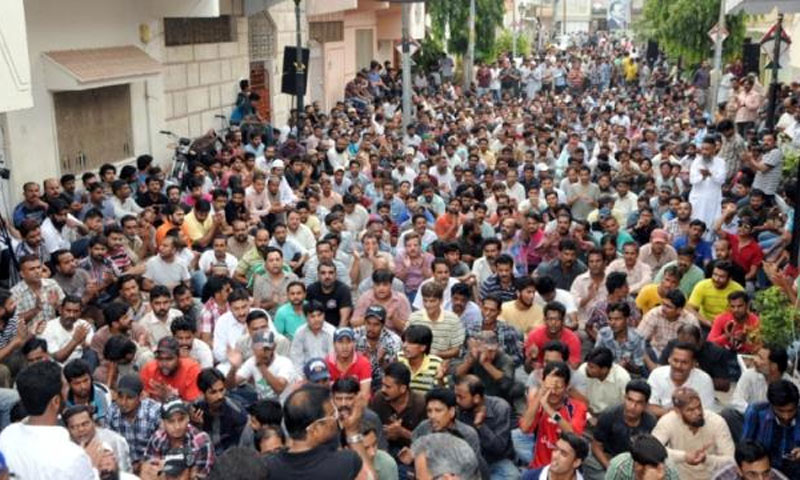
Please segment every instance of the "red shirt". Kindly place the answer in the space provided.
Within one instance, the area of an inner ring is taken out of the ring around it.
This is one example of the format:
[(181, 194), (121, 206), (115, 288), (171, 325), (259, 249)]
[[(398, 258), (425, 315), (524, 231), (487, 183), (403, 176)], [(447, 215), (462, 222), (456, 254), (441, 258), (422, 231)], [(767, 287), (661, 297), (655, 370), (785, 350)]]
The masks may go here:
[[(577, 335), (567, 328), (562, 328), (561, 335), (559, 340), (569, 348), (569, 357), (568, 362), (572, 365), (578, 365), (581, 361), (581, 343)], [(547, 335), (547, 325), (541, 325), (530, 332), (526, 340), (525, 345), (526, 351), (534, 343), (538, 348), (538, 354), (537, 361), (542, 364), (544, 352), (543, 348), (546, 343), (553, 340)]]
[[(534, 446), (534, 456), (529, 468), (539, 468), (551, 463), (552, 452), (562, 432), (559, 424), (544, 412), (540, 406), (533, 423), (533, 431), (525, 433), (536, 433), (536, 442)], [(585, 404), (568, 396), (565, 403), (557, 413), (572, 426), (573, 432), (580, 437), (585, 429), (587, 408)]]
[(178, 391), (178, 394), (182, 400), (189, 402), (193, 401), (200, 397), (202, 393), (197, 385), (197, 378), (201, 370), (200, 366), (195, 360), (188, 358), (179, 358), (178, 368), (174, 375), (170, 377), (164, 376), (159, 369), (157, 360), (152, 360), (144, 365), (140, 373), (140, 377), (147, 395), (154, 398), (158, 398), (156, 391), (155, 384), (160, 382), (165, 383)]
[(340, 378), (349, 377), (354, 377), (360, 382), (371, 380), (372, 376), (371, 366), (369, 360), (356, 351), (354, 360), (343, 373), (337, 366), (335, 354), (328, 355), (325, 360), (331, 376), (331, 381), (334, 382)]
[[(748, 334), (758, 329), (759, 323), (759, 317), (753, 313), (749, 313), (745, 323), (741, 324), (734, 319), (732, 313), (727, 311), (718, 315), (715, 319), (708, 335), (707, 340), (720, 346), (727, 349), (733, 349), (740, 353), (751, 354), (756, 352), (756, 345), (747, 341)], [(734, 348), (726, 334), (727, 330), (732, 329), (733, 337), (743, 337), (745, 340), (738, 348)]]
[(732, 254), (732, 260), (744, 270), (745, 274), (749, 273), (752, 266), (760, 266), (763, 259), (763, 253), (757, 241), (752, 240), (746, 245), (740, 247), (739, 236), (728, 233), (726, 236), (730, 243)]

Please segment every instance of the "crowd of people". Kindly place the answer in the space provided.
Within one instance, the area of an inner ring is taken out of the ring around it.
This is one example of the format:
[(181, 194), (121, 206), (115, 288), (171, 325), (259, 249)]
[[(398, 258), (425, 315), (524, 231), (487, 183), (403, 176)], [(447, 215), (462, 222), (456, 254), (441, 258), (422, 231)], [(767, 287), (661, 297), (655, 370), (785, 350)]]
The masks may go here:
[[(345, 98), (327, 113), (310, 104), (283, 129), (232, 128), (214, 148), (190, 154), (183, 175), (174, 179), (147, 154), (129, 165), (23, 184), (23, 200), (13, 211), (3, 252), (7, 286), (0, 298), (0, 471), (26, 479), (177, 479), (214, 478), (622, 480), (800, 478), (800, 425), (794, 361), (784, 347), (761, 341), (759, 312), (751, 308), (754, 293), (775, 284), (794, 302), (799, 292), (789, 254), (796, 184), (783, 178), (783, 147), (800, 144), (800, 85), (782, 87), (777, 128), (767, 130), (764, 89), (736, 63), (727, 68), (716, 116), (703, 109), (711, 87), (706, 63), (689, 76), (660, 59), (645, 61), (630, 40), (587, 34), (574, 46), (477, 66), (474, 85), (466, 92), (453, 82), (456, 69), (450, 57), (414, 76), (412, 124), (402, 125), (400, 106), (401, 78), (391, 64), (374, 62), (345, 86)], [(243, 81), (235, 121), (247, 121), (254, 98)]]

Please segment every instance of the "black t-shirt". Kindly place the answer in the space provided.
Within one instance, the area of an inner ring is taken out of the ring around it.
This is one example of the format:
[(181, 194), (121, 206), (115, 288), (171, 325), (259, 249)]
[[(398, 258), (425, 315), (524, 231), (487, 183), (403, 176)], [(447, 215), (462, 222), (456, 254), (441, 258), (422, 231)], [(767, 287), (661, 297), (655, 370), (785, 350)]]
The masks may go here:
[[(382, 424), (385, 425), (400, 419), (402, 427), (412, 432), (421, 422), (427, 418), (425, 400), (422, 394), (415, 392), (410, 392), (410, 398), (405, 410), (398, 415), (390, 405), (385, 400), (382, 394), (378, 394), (373, 397), (369, 407), (378, 415)], [(388, 452), (395, 457), (402, 447), (410, 446), (411, 441), (403, 439), (397, 440), (388, 440)]]
[(338, 328), (341, 321), (339, 309), (353, 306), (352, 298), (350, 290), (343, 282), (337, 280), (332, 291), (328, 293), (323, 292), (321, 283), (318, 281), (309, 285), (307, 292), (307, 300), (316, 300), (322, 303), (325, 308), (325, 321)]
[[(699, 368), (709, 374), (712, 378), (729, 378), (728, 365), (730, 353), (721, 347), (711, 342), (705, 341), (697, 354), (697, 361)], [(668, 359), (678, 339), (670, 340), (662, 352), (659, 362), (664, 365), (668, 364)]]
[(328, 480), (351, 480), (357, 477), (362, 468), (362, 461), (358, 454), (350, 450), (343, 450), (333, 451), (324, 445), (322, 445), (305, 452), (295, 453), (284, 451), (263, 458), (267, 469), (267, 475), (270, 480), (294, 480), (303, 479)]
[(624, 420), (624, 405), (617, 405), (603, 411), (598, 418), (598, 422), (594, 430), (594, 439), (603, 445), (604, 452), (611, 458), (623, 452), (630, 451), (631, 447), (631, 438), (638, 434), (646, 433), (650, 433), (656, 425), (656, 418), (651, 414), (645, 411), (638, 426), (634, 427), (628, 426)]

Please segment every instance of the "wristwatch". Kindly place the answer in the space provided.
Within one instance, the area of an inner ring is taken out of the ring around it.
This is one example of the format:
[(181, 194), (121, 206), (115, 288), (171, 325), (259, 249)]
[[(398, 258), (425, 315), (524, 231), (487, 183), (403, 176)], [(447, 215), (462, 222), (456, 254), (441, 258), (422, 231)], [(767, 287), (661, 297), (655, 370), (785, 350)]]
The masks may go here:
[(350, 446), (350, 444), (355, 444), (362, 443), (365, 437), (361, 434), (355, 434), (347, 437), (347, 442)]

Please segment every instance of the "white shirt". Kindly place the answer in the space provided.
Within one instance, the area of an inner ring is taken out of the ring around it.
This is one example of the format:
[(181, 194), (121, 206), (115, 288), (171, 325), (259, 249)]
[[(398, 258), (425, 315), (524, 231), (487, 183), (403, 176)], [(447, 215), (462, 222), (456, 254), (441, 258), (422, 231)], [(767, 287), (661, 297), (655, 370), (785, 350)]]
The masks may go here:
[(69, 227), (65, 226), (63, 228), (63, 233), (57, 230), (49, 217), (43, 221), (41, 228), (41, 235), (46, 251), (50, 254), (59, 249), (70, 249), (70, 242), (65, 237), (64, 233), (68, 233)]
[[(571, 293), (562, 289), (556, 289), (556, 293), (553, 300), (562, 304), (565, 307), (567, 315), (577, 313), (577, 306)], [(534, 297), (534, 304), (544, 307), (548, 303), (537, 292)]]
[[(77, 327), (84, 326), (90, 328), (83, 344), (88, 346), (91, 342), (94, 334), (94, 329), (90, 323), (82, 319), (78, 319), (73, 326), (71, 331), (67, 331), (62, 325), (60, 321), (60, 317), (47, 321), (44, 330), (40, 336), (47, 342), (48, 353), (53, 354), (65, 347), (71, 340)], [(74, 359), (81, 358), (84, 350), (82, 345), (78, 345), (73, 351), (62, 363), (65, 363)]]
[(205, 342), (196, 338), (192, 342), (192, 347), (189, 354), (191, 358), (195, 359), (200, 364), (201, 368), (206, 368), (213, 367), (214, 361), (211, 347)]
[(276, 353), (268, 369), (272, 375), (285, 379), (287, 382), (287, 386), (281, 394), (277, 393), (264, 378), (260, 370), (256, 364), (256, 359), (253, 355), (243, 363), (241, 367), (237, 372), (237, 377), (245, 381), (252, 382), (255, 387), (259, 400), (270, 399), (282, 399), (283, 395), (288, 393), (291, 390), (287, 387), (302, 378), (291, 361), (286, 357)]
[(170, 308), (167, 313), (167, 317), (165, 321), (163, 321), (157, 318), (152, 310), (145, 315), (139, 322), (140, 325), (145, 328), (149, 336), (149, 341), (151, 345), (156, 345), (162, 338), (173, 335), (170, 330), (173, 320), (184, 315), (180, 310), (174, 308)]
[[(217, 259), (213, 250), (207, 250), (201, 254), (198, 264), (200, 271), (204, 272), (208, 272), (213, 265), (219, 263), (219, 260)], [(238, 259), (230, 253), (226, 252), (224, 261), (229, 273), (232, 274), (234, 273), (238, 264)]]
[(316, 246), (316, 239), (313, 234), (313, 233), (309, 227), (303, 224), (299, 224), (298, 228), (295, 232), (287, 228), (287, 238), (295, 242), (307, 251), (314, 251)]
[[(672, 408), (672, 395), (676, 387), (670, 377), (670, 373), (671, 367), (668, 365), (658, 367), (652, 371), (648, 378), (648, 382), (652, 389), (650, 403), (665, 408)], [(687, 380), (683, 386), (691, 387), (699, 394), (703, 408), (716, 411), (717, 407), (714, 395), (714, 388), (712, 379), (707, 373), (697, 368), (693, 368)]]
[(365, 207), (359, 204), (356, 204), (352, 213), (345, 213), (344, 219), (345, 229), (354, 233), (358, 233), (365, 229), (369, 216), (369, 214)]
[(213, 338), (213, 351), (214, 359), (218, 362), (227, 362), (227, 347), (235, 347), (236, 342), (239, 338), (247, 333), (247, 329), (245, 321), (240, 323), (229, 310), (218, 318), (214, 329)]
[(127, 442), (124, 437), (112, 430), (106, 428), (96, 427), (96, 436), (103, 446), (112, 450), (117, 461), (119, 470), (122, 472), (130, 472), (132, 468), (129, 454), (130, 450)]
[[(423, 286), (433, 281), (433, 278), (430, 278), (423, 281), (418, 288), (414, 301), (412, 304), (413, 310), (421, 310), (423, 307), (422, 295), (421, 291)], [(451, 277), (448, 279), (448, 283), (444, 290), (443, 297), (443, 303), (448, 304), (451, 299), (451, 289), (455, 284), (459, 283), (458, 279)]]
[(473, 264), (472, 273), (476, 275), (476, 281), (478, 285), (481, 285), (487, 278), (493, 274), (491, 267), (488, 260), (483, 256), (475, 260)]
[[(735, 409), (743, 414), (749, 404), (766, 401), (767, 400), (766, 393), (767, 395), (768, 384), (765, 376), (753, 368), (748, 368), (743, 371), (736, 385), (735, 390), (729, 403), (730, 407)], [(782, 379), (794, 382), (792, 378), (788, 373), (784, 373)]]
[(8, 425), (0, 434), (0, 449), (3, 453), (10, 470), (20, 479), (29, 480), (77, 480), (98, 479), (97, 473), (93, 468), (89, 458), (82, 448), (72, 442), (66, 429), (59, 426), (32, 426), (22, 423)]

